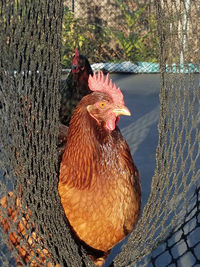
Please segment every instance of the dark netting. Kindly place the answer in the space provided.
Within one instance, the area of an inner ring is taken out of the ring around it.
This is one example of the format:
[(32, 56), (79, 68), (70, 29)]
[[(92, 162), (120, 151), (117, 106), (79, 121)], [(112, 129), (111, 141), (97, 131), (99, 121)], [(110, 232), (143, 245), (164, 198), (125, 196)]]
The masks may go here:
[[(58, 180), (57, 145), (58, 125), (58, 113), (60, 102), (58, 89), (61, 76), (61, 40), (63, 41), (62, 21), (71, 21), (75, 19), (69, 14), (63, 13), (63, 1), (48, 0), (22, 1), (10, 1), (2, 0), (0, 7), (0, 130), (1, 141), (0, 150), (0, 179), (1, 189), (0, 196), (1, 202), (0, 217), (4, 220), (0, 235), (0, 266), (23, 266), (76, 266), (92, 266), (82, 247), (73, 239), (62, 209), (57, 190)], [(200, 9), (199, 0), (191, 1), (164, 1), (156, 0), (145, 5), (138, 0), (136, 4), (142, 4), (140, 12), (147, 10), (148, 18), (152, 18), (158, 30), (157, 38), (159, 46), (159, 55), (161, 76), (159, 138), (156, 156), (156, 168), (152, 180), (151, 193), (135, 229), (130, 235), (126, 243), (113, 262), (113, 266), (185, 266), (198, 266), (200, 262), (200, 209), (199, 204), (200, 148), (199, 116), (200, 90), (199, 70), (200, 56), (199, 50), (200, 44), (199, 27)], [(102, 26), (113, 27), (112, 22), (118, 14), (113, 11), (114, 6), (121, 4), (114, 0), (108, 17), (102, 18), (106, 14), (100, 9), (102, 3), (87, 2), (87, 8), (90, 12), (90, 27), (102, 38)], [(114, 44), (101, 45), (96, 41), (97, 56), (91, 59), (92, 64), (102, 62), (102, 51), (109, 51), (105, 60), (110, 60), (108, 54), (114, 55), (114, 59), (119, 65), (122, 52), (119, 47), (119, 55), (115, 56)], [(63, 44), (62, 59), (67, 65), (75, 47), (67, 48)], [(88, 40), (83, 47), (83, 54), (89, 56), (94, 47)], [(85, 4), (76, 1), (71, 7), (75, 12), (79, 5), (82, 11)], [(126, 6), (132, 13), (135, 9), (135, 2), (127, 1)], [(75, 36), (69, 34), (66, 43)], [(65, 7), (70, 6), (66, 0)], [(134, 57), (133, 62), (139, 61)], [(81, 32), (83, 41), (85, 37)]]
[(199, 169), (200, 159), (199, 140), (200, 136), (199, 129), (200, 87), (199, 74), (195, 74), (199, 69), (199, 62), (200, 56), (198, 47), (200, 38), (198, 30), (198, 24), (199, 18), (198, 14), (200, 10), (197, 2), (181, 1), (155, 1), (158, 16), (160, 44), (161, 52), (160, 56), (161, 78), (160, 105), (159, 140), (156, 157), (157, 163), (154, 176), (152, 180), (151, 193), (140, 220), (137, 225), (136, 229), (131, 235), (126, 246), (122, 249), (122, 253), (118, 255), (115, 261), (117, 266), (133, 266), (133, 264), (144, 266), (198, 266), (200, 246), (199, 237), (199, 199), (199, 177), (200, 173)]
[[(1, 218), (6, 218), (3, 227), (5, 232), (1, 230), (1, 247), (0, 266), (16, 266), (13, 257), (17, 258), (18, 266), (25, 265), (31, 262), (33, 266), (46, 266), (48, 261), (54, 266), (56, 262), (65, 263), (69, 266), (82, 266), (81, 252), (72, 239), (62, 212), (57, 191), (58, 175), (57, 153), (56, 148), (58, 129), (58, 117), (59, 101), (58, 86), (61, 72), (60, 63), (61, 37), (61, 26), (63, 10), (63, 1), (41, 1), (1, 1), (0, 11), (1, 15), (0, 41), (1, 109), (1, 125), (0, 129), (1, 141)], [(10, 192), (7, 200), (3, 199), (6, 192)], [(7, 249), (8, 239), (8, 234), (10, 241)], [(19, 251), (21, 257), (17, 257)]]

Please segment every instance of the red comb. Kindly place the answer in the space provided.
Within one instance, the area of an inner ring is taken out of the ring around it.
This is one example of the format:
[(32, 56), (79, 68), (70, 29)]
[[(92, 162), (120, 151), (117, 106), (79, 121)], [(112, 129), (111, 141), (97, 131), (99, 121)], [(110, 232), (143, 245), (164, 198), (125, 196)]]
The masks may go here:
[(76, 47), (75, 49), (75, 57), (78, 57), (79, 55), (78, 49)]
[(89, 75), (88, 83), (91, 90), (91, 91), (95, 91), (107, 93), (113, 100), (116, 104), (117, 103), (121, 105), (124, 105), (124, 102), (123, 95), (119, 87), (117, 88), (115, 84), (114, 83), (113, 84), (111, 78), (109, 81), (109, 73), (107, 74), (105, 79), (102, 71), (98, 71), (97, 75), (95, 72), (93, 76)]
[(73, 63), (72, 61), (73, 65), (77, 65), (78, 63), (78, 61), (79, 53), (77, 48), (75, 48), (75, 55), (73, 59)]

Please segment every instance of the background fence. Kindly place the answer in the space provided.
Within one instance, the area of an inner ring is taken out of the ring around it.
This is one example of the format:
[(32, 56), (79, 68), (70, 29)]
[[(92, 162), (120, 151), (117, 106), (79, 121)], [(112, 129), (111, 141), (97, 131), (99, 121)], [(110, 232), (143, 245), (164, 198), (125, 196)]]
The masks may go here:
[[(79, 48), (82, 54), (86, 55), (89, 59), (91, 63), (109, 62), (118, 63), (126, 61), (134, 63), (143, 61), (154, 62), (158, 62), (159, 52), (159, 42), (157, 34), (157, 25), (154, 5), (152, 1), (118, 1), (114, 0), (108, 1), (97, 1), (65, 1), (64, 3), (65, 7), (63, 24), (64, 28), (63, 35), (63, 58), (62, 63), (64, 68), (70, 67), (71, 58), (74, 52), (75, 47)], [(127, 64), (121, 66), (107, 65), (110, 71), (119, 69), (121, 71), (127, 71), (131, 70), (131, 66)], [(70, 12), (73, 8), (74, 12)]]
[[(61, 78), (61, 68), (70, 68), (75, 46), (87, 57), (93, 65), (95, 69), (100, 67), (110, 71), (161, 72), (159, 139), (156, 157), (156, 167), (151, 186), (151, 193), (136, 228), (131, 234), (122, 250), (113, 261), (113, 266), (199, 266), (200, 262), (200, 198), (199, 194), (200, 162), (200, 134), (199, 130), (200, 90), (199, 69), (200, 57), (200, 0), (188, 1), (158, 0), (141, 2), (137, 1), (84, 1), (64, 2), (56, 0), (14, 1), (2, 0), (0, 7), (0, 90), (1, 102), (0, 131), (1, 197), (11, 190), (20, 198), (20, 188), (24, 193), (22, 205), (23, 214), (18, 214), (20, 220), (29, 207), (32, 214), (30, 227), (26, 229), (26, 236), (22, 235), (18, 245), (24, 246), (36, 230), (39, 237), (31, 246), (32, 253), (29, 260), (36, 261), (41, 254), (43, 260), (61, 264), (61, 266), (92, 266), (84, 252), (74, 241), (64, 219), (57, 190), (57, 158), (55, 133), (58, 128), (58, 118), (59, 100), (58, 85)], [(0, 250), (0, 266), (16, 266), (14, 258), (17, 254), (16, 248), (6, 245), (7, 235), (1, 228)], [(12, 198), (8, 203), (7, 210), (17, 203)], [(16, 177), (16, 171), (24, 165), (23, 172)], [(1, 207), (1, 215), (7, 216), (7, 211)], [(18, 231), (18, 225), (12, 224), (12, 231)], [(21, 260), (20, 264), (26, 266), (26, 260)], [(48, 256), (45, 249), (49, 252)]]
[[(157, 64), (150, 64), (159, 62), (160, 52), (160, 44), (157, 32), (161, 25), (158, 24), (157, 14), (155, 6), (155, 1), (150, 0), (148, 1), (120, 1), (116, 0), (106, 1), (92, 1), (86, 2), (78, 0), (76, 1), (64, 1), (65, 8), (63, 24), (64, 28), (63, 35), (63, 39), (62, 64), (63, 68), (69, 68), (71, 60), (75, 47), (79, 48), (82, 54), (86, 55), (89, 59), (91, 63), (107, 63), (103, 64), (93, 65), (94, 69), (103, 68), (110, 71), (117, 71), (138, 72), (142, 73), (147, 72), (159, 72), (159, 68)], [(165, 61), (170, 64), (175, 63), (184, 64), (183, 58), (189, 63), (195, 63), (198, 59), (198, 34), (199, 30), (198, 15), (198, 3), (189, 0), (185, 1), (178, 1), (175, 3), (172, 1), (160, 1), (161, 8), (167, 8), (163, 18), (165, 23), (163, 37), (166, 40), (173, 43), (172, 49), (167, 50), (167, 54), (165, 54)], [(171, 45), (165, 44), (169, 48)]]

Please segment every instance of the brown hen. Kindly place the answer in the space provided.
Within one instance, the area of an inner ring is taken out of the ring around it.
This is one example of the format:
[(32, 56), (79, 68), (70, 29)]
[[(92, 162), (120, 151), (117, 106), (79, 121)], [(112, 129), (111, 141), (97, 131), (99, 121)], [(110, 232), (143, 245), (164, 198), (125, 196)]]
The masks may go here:
[(103, 75), (100, 71), (97, 76), (89, 76), (89, 83), (90, 89), (94, 92), (84, 97), (76, 108), (72, 117), (68, 131), (67, 144), (61, 161), (58, 190), (63, 208), (72, 228), (79, 239), (83, 241), (86, 245), (96, 250), (100, 250), (104, 253), (104, 257), (93, 259), (96, 265), (102, 265), (110, 249), (127, 235), (133, 228), (138, 218), (140, 209), (141, 199), (141, 193), (139, 173), (135, 165), (131, 156), (130, 150), (118, 127), (116, 126), (119, 119), (119, 115), (130, 115), (129, 111), (124, 105), (123, 96), (119, 88), (112, 84), (107, 75), (105, 81)]
[[(125, 237), (133, 228), (139, 215), (141, 196), (139, 174), (137, 169), (133, 162), (128, 145), (122, 136), (118, 127), (116, 126), (119, 119), (119, 115), (130, 115), (129, 110), (125, 107), (122, 93), (108, 79), (108, 75), (105, 81), (101, 72), (98, 76), (90, 77), (89, 82), (90, 89), (95, 92), (89, 95), (85, 96), (77, 107), (71, 120), (68, 135), (66, 148), (62, 160), (60, 171), (59, 184), (58, 188), (64, 210), (67, 217), (77, 237), (85, 244), (88, 252), (96, 265), (102, 265), (111, 248)], [(44, 248), (38, 250), (37, 262), (31, 260), (31, 256), (35, 248), (34, 244), (40, 240), (34, 231), (31, 236), (27, 236), (26, 229), (36, 226), (30, 224), (31, 211), (26, 214), (22, 210), (20, 200), (11, 191), (8, 196), (1, 199), (0, 203), (2, 207), (8, 211), (8, 218), (4, 219), (0, 213), (0, 220), (3, 228), (9, 235), (10, 242), (17, 248), (20, 257), (27, 264), (31, 266), (52, 266), (51, 263), (47, 263), (46, 259), (51, 258), (48, 251)], [(15, 205), (13, 208), (8, 208), (8, 198), (15, 198)], [(17, 225), (17, 233), (9, 230), (13, 223)], [(23, 245), (20, 244), (24, 239), (28, 240)], [(18, 214), (25, 214), (23, 217), (18, 218)], [(52, 258), (50, 261), (54, 262)]]

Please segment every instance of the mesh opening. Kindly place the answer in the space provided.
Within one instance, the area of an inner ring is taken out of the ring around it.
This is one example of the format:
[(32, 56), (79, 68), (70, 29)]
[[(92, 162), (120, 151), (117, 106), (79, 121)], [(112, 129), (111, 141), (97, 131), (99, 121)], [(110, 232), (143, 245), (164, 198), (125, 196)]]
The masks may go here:
[[(31, 261), (32, 266), (85, 266), (93, 266), (84, 250), (74, 239), (63, 212), (57, 190), (58, 176), (57, 140), (59, 124), (60, 95), (58, 90), (61, 78), (61, 67), (62, 43), (63, 1), (0, 1), (0, 116), (1, 128), (0, 162), (1, 204), (0, 215), (5, 221), (0, 233), (0, 266), (27, 266)], [(198, 1), (162, 1), (157, 0), (148, 2), (148, 18), (154, 18), (156, 25), (156, 37), (159, 47), (159, 70), (161, 74), (159, 136), (156, 157), (156, 166), (151, 187), (151, 193), (135, 229), (127, 239), (127, 243), (113, 261), (113, 266), (177, 266), (187, 262), (187, 266), (197, 266), (200, 262), (199, 252), (200, 248), (199, 233), (200, 220), (199, 205), (199, 168), (200, 164), (199, 149), (200, 138), (199, 127), (199, 103), (200, 97), (199, 66), (199, 15), (200, 7)], [(104, 51), (108, 61), (120, 61), (122, 53), (117, 54), (113, 47), (98, 44), (102, 37), (102, 30), (99, 35), (100, 24), (110, 26), (112, 16), (102, 19), (106, 6), (102, 3), (96, 3), (94, 7), (90, 5), (85, 8), (90, 8), (88, 20), (92, 30), (100, 36), (96, 43), (97, 51)], [(79, 5), (84, 14), (84, 7), (80, 1), (72, 5), (77, 17)], [(93, 47), (86, 43), (82, 50), (85, 55), (90, 55)], [(127, 1), (126, 6), (131, 13), (136, 8)], [(125, 68), (130, 63), (118, 64), (117, 71)], [(90, 59), (92, 63), (99, 63), (95, 53)], [(74, 52), (74, 46), (73, 49), (64, 51), (67, 55)], [(110, 14), (117, 15), (111, 4)], [(127, 61), (128, 51), (123, 56), (123, 61)], [(132, 61), (138, 67), (135, 57)], [(113, 63), (108, 66), (112, 72)], [(138, 0), (136, 4), (142, 4)], [(102, 62), (102, 54), (99, 55)], [(11, 242), (7, 242), (9, 236)]]

